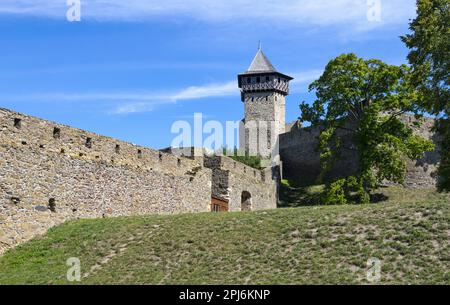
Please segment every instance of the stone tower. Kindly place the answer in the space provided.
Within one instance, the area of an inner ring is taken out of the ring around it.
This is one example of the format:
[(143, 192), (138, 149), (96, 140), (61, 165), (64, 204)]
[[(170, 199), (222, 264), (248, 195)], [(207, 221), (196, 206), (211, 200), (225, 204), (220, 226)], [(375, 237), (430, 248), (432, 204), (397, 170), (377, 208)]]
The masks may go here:
[(241, 137), (240, 142), (241, 148), (253, 155), (259, 155), (264, 157), (268, 157), (272, 155), (272, 150), (276, 145), (279, 135), (285, 132), (285, 98), (289, 92), (289, 83), (293, 78), (277, 71), (259, 47), (256, 55), (247, 71), (238, 75), (238, 84), (241, 91), (241, 98), (245, 106), (245, 117), (243, 121), (245, 128), (241, 132)]

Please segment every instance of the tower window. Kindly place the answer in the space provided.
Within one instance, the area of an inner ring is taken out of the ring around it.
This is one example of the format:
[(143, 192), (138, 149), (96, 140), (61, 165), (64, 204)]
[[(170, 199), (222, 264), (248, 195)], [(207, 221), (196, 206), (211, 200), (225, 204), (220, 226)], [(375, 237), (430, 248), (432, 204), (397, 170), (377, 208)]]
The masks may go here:
[(14, 127), (15, 127), (19, 129), (21, 128), (21, 126), (22, 120), (18, 118), (15, 118), (14, 121)]
[(249, 78), (251, 77), (247, 78), (247, 84), (250, 84), (251, 82), (251, 78)]
[(56, 212), (56, 202), (54, 198), (50, 198), (49, 200), (48, 209), (52, 212)]
[(20, 198), (16, 197), (12, 197), (10, 200), (11, 203), (16, 205), (19, 204), (20, 204)]
[(55, 127), (53, 131), (53, 136), (55, 139), (59, 139), (60, 138), (60, 134), (61, 132), (60, 128)]
[(260, 81), (260, 77), (257, 77), (256, 80), (257, 83), (260, 83), (261, 79)]
[(281, 80), (282, 79), (278, 78), (278, 82), (281, 82)]
[(88, 137), (86, 140), (85, 146), (88, 148), (92, 148), (92, 138)]
[(270, 77), (268, 76), (266, 76), (266, 81), (269, 82), (270, 81)]

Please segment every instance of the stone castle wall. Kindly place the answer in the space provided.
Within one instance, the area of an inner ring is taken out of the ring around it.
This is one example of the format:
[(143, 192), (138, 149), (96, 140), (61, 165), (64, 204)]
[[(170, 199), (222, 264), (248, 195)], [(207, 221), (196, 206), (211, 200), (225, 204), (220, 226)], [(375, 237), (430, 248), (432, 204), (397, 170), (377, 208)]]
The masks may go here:
[[(0, 253), (39, 234), (45, 233), (47, 229), (71, 219), (152, 214), (168, 214), (198, 212), (210, 212), (213, 194), (213, 173), (219, 169), (205, 167), (203, 157), (187, 158), (142, 147), (92, 133), (17, 113), (4, 109), (0, 109)], [(267, 194), (273, 182), (265, 183), (265, 176), (259, 171), (252, 172), (250, 168), (238, 162), (225, 161), (221, 163), (230, 172), (227, 186), (238, 192), (240, 188), (248, 190), (255, 196), (253, 209), (275, 208), (277, 199)], [(232, 193), (234, 197), (230, 202), (233, 211), (239, 211), (237, 197)], [(259, 196), (259, 192), (266, 194)]]
[(212, 197), (229, 203), (229, 211), (238, 211), (242, 210), (242, 199), (241, 197), (244, 192), (251, 194), (252, 210), (271, 209), (277, 208), (278, 198), (278, 187), (280, 179), (280, 174), (279, 167), (270, 167), (263, 170), (258, 170), (235, 160), (227, 156), (223, 156), (213, 155), (209, 152), (196, 148), (168, 148), (163, 151), (179, 156), (182, 156), (203, 162), (204, 167), (212, 169)]
[[(319, 135), (321, 131), (321, 127), (309, 127), (303, 128), (298, 124), (293, 124), (287, 133), (280, 135), (280, 155), (283, 162), (283, 176), (303, 184), (315, 183), (321, 171), (320, 158), (317, 148)], [(435, 120), (425, 117), (420, 126), (416, 125), (417, 120), (412, 116), (405, 115), (401, 119), (416, 131), (414, 132), (434, 141), (436, 147), (435, 151), (426, 153), (424, 158), (420, 160), (407, 162), (407, 171), (404, 185), (408, 187), (417, 188), (427, 188), (434, 187), (436, 183), (436, 171), (439, 160), (439, 138), (431, 131)], [(350, 136), (346, 131), (340, 130), (341, 135), (343, 139), (342, 152), (342, 157), (329, 174), (328, 178), (344, 177), (355, 173), (358, 168), (358, 154)]]
[(203, 167), (198, 161), (177, 157), (91, 133), (1, 109), (0, 118), (0, 252), (45, 231), (50, 227), (71, 219), (158, 213), (206, 212), (210, 210), (211, 192), (211, 170)]
[(424, 188), (435, 187), (437, 182), (437, 171), (440, 158), (440, 137), (432, 131), (435, 121), (434, 119), (426, 118), (419, 126), (416, 124), (417, 120), (412, 116), (404, 116), (401, 120), (415, 130), (415, 133), (433, 141), (436, 147), (434, 151), (425, 153), (424, 158), (414, 161), (409, 161), (407, 164), (407, 171), (405, 179), (405, 186), (415, 188)]
[[(283, 165), (283, 177), (297, 181), (303, 184), (314, 184), (321, 172), (320, 153), (317, 151), (318, 139), (322, 130), (320, 127), (312, 127), (302, 128), (298, 125), (294, 125), (288, 132), (280, 135), (280, 155)], [(328, 178), (334, 178), (354, 174), (358, 168), (358, 157), (356, 149), (352, 145), (351, 140), (344, 130), (337, 130), (343, 139), (342, 152), (346, 157), (341, 159), (329, 173)]]
[(276, 168), (270, 168), (261, 171), (252, 168), (225, 156), (219, 156), (209, 157), (205, 156), (204, 166), (213, 169), (213, 175), (212, 192), (214, 197), (221, 200), (229, 202), (229, 211), (242, 211), (242, 194), (245, 192), (251, 194), (251, 210), (273, 209), (277, 207), (278, 196), (277, 195), (277, 188), (279, 176), (277, 174)]

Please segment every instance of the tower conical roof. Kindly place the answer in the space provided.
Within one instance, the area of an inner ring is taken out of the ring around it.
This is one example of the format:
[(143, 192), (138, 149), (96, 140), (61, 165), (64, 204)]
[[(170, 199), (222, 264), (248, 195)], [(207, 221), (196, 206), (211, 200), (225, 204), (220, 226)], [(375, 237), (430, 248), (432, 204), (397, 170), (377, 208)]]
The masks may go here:
[(246, 72), (247, 73), (252, 73), (271, 72), (277, 72), (276, 70), (267, 57), (266, 57), (261, 48), (259, 48), (257, 53), (254, 58), (249, 68)]

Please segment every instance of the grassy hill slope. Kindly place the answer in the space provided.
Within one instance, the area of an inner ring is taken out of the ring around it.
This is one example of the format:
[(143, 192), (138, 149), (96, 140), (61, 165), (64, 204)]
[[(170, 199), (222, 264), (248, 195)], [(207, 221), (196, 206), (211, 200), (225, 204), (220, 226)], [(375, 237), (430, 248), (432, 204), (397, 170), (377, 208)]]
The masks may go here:
[(289, 284), (366, 283), (367, 259), (374, 257), (382, 260), (381, 283), (435, 283), (450, 284), (450, 198), (427, 191), (419, 191), (411, 194), (399, 189), (389, 189), (387, 193), (391, 199), (386, 202), (368, 205), (288, 208), (261, 212), (134, 217), (73, 221), (52, 229), (45, 235), (8, 252), (0, 260), (0, 284), (32, 283), (47, 284), (66, 283), (66, 260), (70, 257), (78, 257), (81, 261), (83, 277), (81, 284)]

